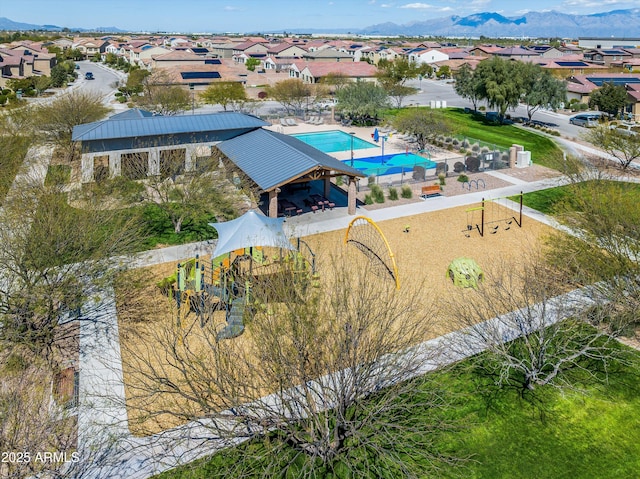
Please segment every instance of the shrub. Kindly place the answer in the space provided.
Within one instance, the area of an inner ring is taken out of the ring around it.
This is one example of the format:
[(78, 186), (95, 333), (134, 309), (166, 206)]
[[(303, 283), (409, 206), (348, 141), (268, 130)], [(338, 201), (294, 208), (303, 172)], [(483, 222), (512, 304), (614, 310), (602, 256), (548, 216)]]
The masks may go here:
[(373, 175), (369, 176), (368, 175), (367, 182), (368, 186), (370, 187), (375, 184), (376, 180), (376, 177)]
[(479, 144), (475, 143), (471, 148), (473, 152), (477, 153), (480, 149), (480, 148)]
[(445, 173), (441, 173), (438, 175), (438, 179), (439, 185), (441, 185), (442, 186), (446, 184), (446, 177)]
[(413, 198), (412, 197), (413, 193), (411, 188), (408, 186), (403, 186), (401, 192), (401, 197), (407, 199)]
[(479, 170), (480, 162), (478, 158), (474, 156), (468, 156), (465, 162), (467, 171), (472, 172), (476, 172)]
[(385, 197), (382, 188), (377, 185), (373, 185), (371, 189), (371, 192), (373, 199), (376, 203), (384, 203), (385, 201)]
[(462, 183), (470, 181), (467, 175), (463, 174), (462, 174), (457, 177), (457, 181)]
[(461, 147), (465, 149), (469, 147), (470, 146), (469, 141), (465, 139), (465, 140), (462, 141), (461, 146)]
[(364, 203), (367, 205), (372, 205), (374, 202), (372, 197), (370, 194), (366, 194), (364, 199)]
[(455, 137), (452, 141), (452, 145), (457, 147), (460, 143), (460, 141), (456, 138)]
[(454, 163), (454, 172), (459, 173), (464, 171), (465, 169), (465, 164), (459, 161)]
[(388, 190), (388, 195), (389, 199), (393, 201), (398, 200), (398, 190), (394, 187), (390, 187)]

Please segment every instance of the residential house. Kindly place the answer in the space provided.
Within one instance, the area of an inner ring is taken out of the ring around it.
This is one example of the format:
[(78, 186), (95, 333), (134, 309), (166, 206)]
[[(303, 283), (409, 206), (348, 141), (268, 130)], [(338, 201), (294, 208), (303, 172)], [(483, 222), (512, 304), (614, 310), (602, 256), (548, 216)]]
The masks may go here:
[(52, 68), (56, 65), (57, 61), (56, 55), (49, 53), (42, 48), (42, 46), (32, 42), (28, 44), (22, 43), (11, 47), (11, 50), (17, 52), (21, 52), (25, 62), (24, 76), (41, 75), (50, 76)]
[(533, 58), (537, 58), (540, 56), (537, 52), (517, 46), (513, 47), (508, 47), (497, 50), (492, 53), (493, 56), (500, 57), (504, 59), (524, 61), (528, 61)]
[(612, 63), (632, 58), (632, 54), (622, 49), (594, 49), (583, 52), (584, 60), (596, 64), (603, 65), (609, 67)]
[(443, 62), (449, 59), (449, 55), (441, 50), (421, 48), (417, 48), (407, 52), (408, 59), (410, 62), (414, 62), (418, 64), (433, 64)]
[(301, 46), (291, 44), (287, 42), (281, 42), (274, 44), (269, 44), (266, 52), (268, 56), (275, 58), (301, 58), (308, 51)]
[(598, 74), (590, 74), (571, 77), (567, 84), (567, 96), (569, 100), (576, 98), (582, 102), (587, 103), (591, 93), (605, 83), (611, 83), (624, 86), (627, 91), (627, 102), (626, 111), (633, 114), (636, 121), (640, 120), (640, 93), (637, 92), (640, 90), (640, 74), (600, 73)]
[(150, 64), (151, 68), (165, 68), (177, 65), (205, 65), (205, 58), (199, 56), (189, 52), (183, 51), (169, 51), (171, 52), (155, 55), (151, 55), (151, 60)]
[(7, 85), (8, 80), (24, 78), (24, 59), (21, 52), (8, 50), (9, 49), (0, 48), (0, 87), (5, 88)]
[(353, 63), (354, 61), (353, 57), (349, 54), (345, 52), (340, 51), (334, 48), (326, 48), (321, 50), (313, 51), (306, 52), (302, 57), (304, 61), (311, 62), (327, 62), (331, 63), (338, 62), (342, 62)]
[(86, 38), (82, 37), (80, 38), (74, 39), (73, 48), (77, 49), (83, 54), (85, 58), (92, 58), (96, 56), (100, 56), (104, 53), (107, 46), (109, 42), (105, 40), (92, 38)]
[(376, 77), (377, 67), (366, 62), (354, 62), (297, 62), (292, 65), (289, 76), (294, 78), (298, 78), (307, 83), (317, 83), (323, 78), (331, 74), (341, 75), (354, 81), (358, 80), (367, 81), (376, 81)]

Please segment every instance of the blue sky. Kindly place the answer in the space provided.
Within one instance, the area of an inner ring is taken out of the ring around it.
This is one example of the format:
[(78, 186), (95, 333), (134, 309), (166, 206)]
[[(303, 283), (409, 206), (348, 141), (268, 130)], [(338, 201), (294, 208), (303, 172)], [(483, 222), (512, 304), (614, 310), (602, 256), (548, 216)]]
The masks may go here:
[(104, 2), (93, 0), (0, 0), (0, 17), (5, 17), (18, 22), (89, 28), (113, 26), (126, 30), (140, 31), (201, 32), (229, 32), (282, 31), (287, 29), (314, 28), (329, 32), (338, 28), (361, 28), (378, 23), (391, 22), (401, 24), (452, 15), (464, 16), (480, 12), (498, 12), (506, 16), (520, 15), (529, 10), (543, 11), (554, 10), (565, 13), (588, 14), (619, 9), (640, 8), (640, 0), (537, 0), (533, 2), (522, 0), (426, 0), (417, 2), (389, 0), (162, 0), (111, 0)]

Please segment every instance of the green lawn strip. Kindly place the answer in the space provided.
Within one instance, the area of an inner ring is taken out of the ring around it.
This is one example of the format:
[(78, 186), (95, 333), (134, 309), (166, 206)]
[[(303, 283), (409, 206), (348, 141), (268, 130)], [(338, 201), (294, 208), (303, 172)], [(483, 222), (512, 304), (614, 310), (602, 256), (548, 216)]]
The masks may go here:
[[(587, 183), (574, 185), (568, 185), (530, 192), (523, 195), (523, 204), (529, 207), (546, 214), (552, 215), (557, 212), (558, 205), (570, 202), (572, 196), (578, 194), (588, 186)], [(640, 184), (604, 180), (600, 180), (604, 194), (621, 194), (633, 203), (640, 203)], [(516, 201), (518, 197), (514, 197), (509, 198)]]
[[(438, 412), (442, 419), (465, 425), (464, 430), (439, 433), (433, 446), (442, 453), (468, 460), (460, 467), (440, 467), (440, 477), (480, 479), (517, 478), (521, 479), (558, 478), (585, 479), (613, 479), (635, 477), (640, 469), (640, 354), (632, 352), (633, 365), (617, 364), (605, 385), (583, 384), (581, 392), (562, 392), (550, 386), (538, 391), (543, 401), (544, 417), (539, 408), (522, 399), (513, 391), (499, 391), (490, 397), (486, 393), (486, 380), (467, 368), (467, 361), (451, 371), (436, 373), (452, 399), (452, 404)], [(156, 477), (163, 479), (194, 479), (220, 477), (221, 471), (227, 471), (242, 458), (256, 457), (249, 467), (260, 471), (260, 453), (269, 454), (261, 445), (255, 443), (234, 448), (222, 453), (164, 473)], [(420, 413), (414, 417), (415, 422), (434, 420)], [(425, 464), (425, 477), (432, 477), (431, 465)]]
[(31, 140), (18, 136), (2, 136), (0, 139), (0, 172), (3, 172), (0, 176), (0, 205), (2, 205), (3, 201), (17, 174), (20, 167), (23, 163), (28, 149), (31, 144)]

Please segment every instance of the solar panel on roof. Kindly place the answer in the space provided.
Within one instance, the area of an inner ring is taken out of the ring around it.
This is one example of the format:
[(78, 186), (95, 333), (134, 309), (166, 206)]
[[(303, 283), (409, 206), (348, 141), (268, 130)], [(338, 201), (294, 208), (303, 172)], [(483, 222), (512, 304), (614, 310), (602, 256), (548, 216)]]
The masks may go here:
[(619, 50), (603, 50), (602, 52), (609, 55), (620, 55), (625, 53)]
[(215, 65), (221, 65), (221, 60), (217, 59), (206, 59), (204, 63), (206, 64)]
[(606, 83), (610, 83), (615, 85), (636, 84), (640, 83), (640, 77), (587, 77), (587, 80), (599, 87)]
[(191, 49), (193, 53), (204, 53), (208, 52), (208, 49), (199, 47), (196, 47)]
[(586, 63), (579, 61), (556, 61), (555, 63), (560, 66), (565, 67), (587, 67), (590, 65)]
[(183, 80), (196, 79), (216, 79), (221, 78), (220, 72), (181, 72), (181, 76)]

